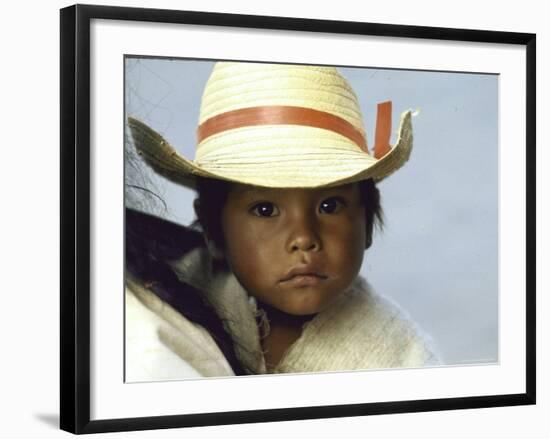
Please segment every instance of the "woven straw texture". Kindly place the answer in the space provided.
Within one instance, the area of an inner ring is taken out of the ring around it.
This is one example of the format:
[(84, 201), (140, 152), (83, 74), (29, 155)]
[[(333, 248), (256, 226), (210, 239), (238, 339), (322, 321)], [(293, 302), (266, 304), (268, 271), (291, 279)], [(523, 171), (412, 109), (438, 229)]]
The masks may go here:
[[(136, 148), (145, 161), (158, 173), (179, 184), (194, 187), (195, 176), (220, 179), (265, 187), (317, 187), (338, 185), (368, 178), (381, 180), (402, 166), (409, 158), (412, 146), (411, 111), (402, 114), (399, 126), (397, 143), (383, 158), (376, 159), (347, 137), (328, 129), (292, 124), (274, 124), (254, 125), (225, 130), (207, 137), (198, 144), (194, 162), (182, 156), (161, 135), (136, 118), (129, 118), (128, 122)], [(366, 137), (362, 116), (355, 93), (345, 79), (335, 68), (277, 64), (237, 63), (217, 63), (204, 90), (199, 120), (199, 124), (233, 110), (269, 106), (288, 106), (318, 110), (334, 115), (350, 123), (359, 132)]]

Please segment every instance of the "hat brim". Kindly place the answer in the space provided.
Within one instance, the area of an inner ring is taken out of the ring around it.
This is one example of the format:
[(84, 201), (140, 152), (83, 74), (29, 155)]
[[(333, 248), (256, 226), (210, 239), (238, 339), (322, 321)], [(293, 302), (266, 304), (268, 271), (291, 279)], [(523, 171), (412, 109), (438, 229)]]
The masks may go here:
[(298, 157), (291, 160), (287, 158), (277, 161), (277, 148), (270, 150), (269, 159), (259, 165), (257, 160), (242, 160), (236, 154), (230, 162), (218, 163), (208, 169), (181, 155), (158, 133), (144, 123), (133, 117), (128, 117), (128, 123), (137, 152), (156, 173), (177, 184), (192, 188), (196, 186), (197, 177), (209, 178), (266, 187), (292, 188), (300, 187), (309, 188), (335, 186), (371, 178), (379, 182), (403, 166), (410, 156), (413, 140), (411, 119), (412, 115), (411, 111), (406, 111), (401, 116), (396, 144), (382, 157), (377, 159), (362, 151), (353, 151), (338, 154), (336, 159), (320, 152), (315, 155), (309, 153), (307, 161), (300, 161)]

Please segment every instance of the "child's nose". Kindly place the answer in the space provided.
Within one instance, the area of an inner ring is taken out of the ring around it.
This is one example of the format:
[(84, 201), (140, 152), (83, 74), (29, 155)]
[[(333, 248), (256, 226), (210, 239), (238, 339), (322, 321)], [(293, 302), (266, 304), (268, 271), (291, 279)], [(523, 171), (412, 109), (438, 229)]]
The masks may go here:
[(287, 246), (287, 248), (290, 252), (301, 251), (318, 251), (322, 249), (321, 240), (316, 227), (315, 221), (307, 216), (303, 216), (300, 218), (294, 220), (292, 225)]

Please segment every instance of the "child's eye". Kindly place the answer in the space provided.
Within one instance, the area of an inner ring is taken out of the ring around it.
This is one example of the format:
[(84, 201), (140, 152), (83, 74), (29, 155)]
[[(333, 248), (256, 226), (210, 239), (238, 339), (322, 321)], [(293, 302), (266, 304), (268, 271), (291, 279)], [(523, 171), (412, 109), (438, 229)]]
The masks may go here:
[(257, 204), (252, 207), (251, 211), (254, 215), (262, 217), (271, 217), (279, 215), (279, 210), (276, 205), (270, 202), (262, 202)]
[(344, 200), (338, 197), (332, 197), (322, 201), (319, 206), (319, 213), (329, 214), (338, 213), (342, 208), (345, 205)]

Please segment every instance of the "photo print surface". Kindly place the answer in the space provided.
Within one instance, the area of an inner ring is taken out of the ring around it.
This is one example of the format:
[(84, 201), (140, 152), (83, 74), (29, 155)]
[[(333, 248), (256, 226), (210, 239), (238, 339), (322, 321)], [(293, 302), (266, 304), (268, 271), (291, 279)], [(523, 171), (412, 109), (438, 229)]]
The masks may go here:
[(372, 67), (287, 65), (126, 56), (125, 61), (125, 382), (137, 382), (280, 373), (306, 373), (498, 363), (498, 75), (489, 74), (401, 70)]

